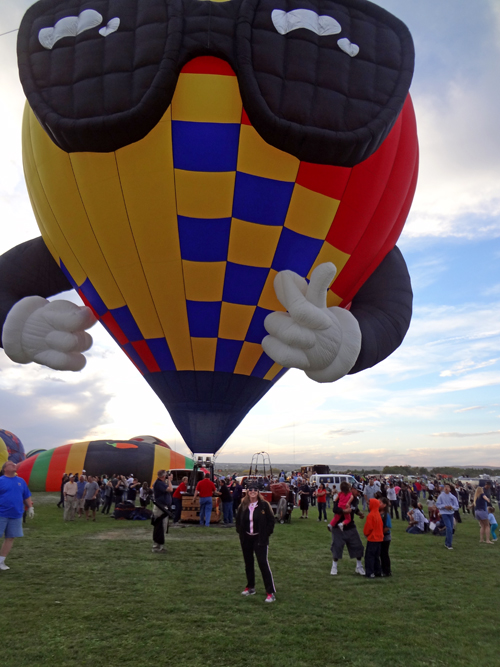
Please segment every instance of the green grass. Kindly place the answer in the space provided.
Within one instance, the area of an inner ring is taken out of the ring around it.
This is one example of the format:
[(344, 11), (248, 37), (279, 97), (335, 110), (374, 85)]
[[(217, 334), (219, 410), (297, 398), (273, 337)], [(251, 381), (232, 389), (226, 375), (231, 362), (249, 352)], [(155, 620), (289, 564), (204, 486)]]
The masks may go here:
[(54, 495), (35, 494), (36, 519), (26, 525), (25, 538), (17, 540), (8, 560), (11, 570), (0, 573), (0, 664), (4, 667), (84, 667), (164, 666), (189, 667), (232, 666), (308, 667), (439, 666), (468, 667), (478, 659), (483, 667), (500, 665), (500, 658), (496, 647), (499, 545), (479, 545), (478, 523), (469, 515), (456, 531), (453, 552), (445, 550), (443, 537), (406, 535), (402, 521), (395, 521), (391, 550), (393, 578), (369, 580), (354, 574), (354, 562), (345, 557), (339, 564), (339, 576), (330, 576), (330, 535), (312, 508), (309, 521), (300, 521), (296, 509), (290, 525), (277, 525), (270, 544), (270, 561), (277, 588), (277, 603), (264, 605), (264, 590), (258, 573), (256, 597), (243, 598), (240, 594), (245, 585), (243, 562), (235, 530), (215, 526), (207, 530), (194, 526), (172, 529), (167, 538), (168, 556), (151, 554), (151, 526), (146, 522), (118, 522), (99, 515), (97, 523), (81, 520), (65, 525)]

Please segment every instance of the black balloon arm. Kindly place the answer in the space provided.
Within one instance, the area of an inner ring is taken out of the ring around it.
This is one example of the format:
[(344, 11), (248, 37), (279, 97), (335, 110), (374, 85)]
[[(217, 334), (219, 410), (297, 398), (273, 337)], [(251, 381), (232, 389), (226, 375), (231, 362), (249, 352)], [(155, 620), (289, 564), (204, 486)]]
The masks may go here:
[(37, 237), (14, 247), (0, 256), (0, 334), (9, 311), (18, 301), (29, 296), (40, 296), (44, 298), (72, 289), (71, 284), (51, 255), (41, 237)]
[(413, 297), (410, 278), (405, 261), (400, 250), (396, 246), (385, 258), (379, 266), (361, 288), (353, 299), (350, 311), (358, 321), (362, 336), (362, 344), (358, 358), (349, 375), (371, 367), (384, 360), (400, 346), (409, 328), (412, 312), (412, 301)]

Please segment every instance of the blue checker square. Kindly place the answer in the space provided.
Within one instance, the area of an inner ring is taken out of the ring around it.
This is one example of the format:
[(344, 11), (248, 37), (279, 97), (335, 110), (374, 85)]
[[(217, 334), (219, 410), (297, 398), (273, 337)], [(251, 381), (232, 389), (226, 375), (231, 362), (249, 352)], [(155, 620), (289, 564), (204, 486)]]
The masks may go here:
[[(92, 284), (88, 278), (84, 282), (79, 289), (91, 305), (92, 307), (99, 316), (102, 316), (108, 312), (108, 309), (97, 292)], [(65, 267), (63, 270), (66, 273)]]
[(166, 341), (164, 338), (159, 338), (155, 339), (148, 339), (147, 343), (152, 354), (161, 371), (165, 371), (176, 370), (175, 364), (172, 357), (170, 350)]
[(142, 340), (144, 338), (131, 313), (127, 306), (109, 310), (128, 340), (132, 342)]
[(291, 270), (305, 277), (309, 272), (320, 251), (323, 244), (322, 240), (312, 238), (295, 232), (287, 228), (283, 228), (273, 260), (272, 267), (275, 271)]
[(221, 172), (236, 171), (239, 141), (240, 124), (220, 123), (208, 123), (177, 121), (172, 121), (172, 138), (174, 167), (181, 170), (207, 172)]
[(243, 341), (237, 341), (228, 339), (218, 338), (215, 363), (214, 371), (233, 373), (237, 362), (243, 345)]
[(294, 186), (293, 182), (279, 181), (237, 172), (236, 176), (233, 206), (233, 217), (249, 222), (274, 226), (279, 226), (284, 224), (288, 210)]
[(274, 364), (275, 362), (263, 352), (252, 372), (251, 375), (255, 377), (264, 378), (264, 377)]
[(221, 302), (202, 302), (186, 300), (189, 328), (191, 337), (212, 338), (217, 338), (218, 334), (221, 306)]
[(254, 267), (227, 262), (224, 284), (223, 295), (223, 301), (230, 303), (246, 305), (254, 305), (258, 302), (268, 276), (269, 268)]
[(205, 219), (191, 218), (178, 215), (178, 227), (181, 253), (182, 259), (192, 261), (211, 262), (226, 261), (228, 250), (231, 222), (231, 218), (213, 219)]
[(245, 340), (248, 342), (260, 344), (265, 336), (269, 335), (264, 326), (264, 321), (267, 316), (274, 311), (262, 308), (257, 306), (253, 315)]

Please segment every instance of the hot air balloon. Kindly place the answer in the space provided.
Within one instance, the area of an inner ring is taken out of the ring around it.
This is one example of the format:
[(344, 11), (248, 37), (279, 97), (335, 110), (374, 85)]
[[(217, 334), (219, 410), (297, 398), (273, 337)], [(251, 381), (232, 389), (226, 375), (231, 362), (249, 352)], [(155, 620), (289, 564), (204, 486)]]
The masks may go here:
[(73, 443), (57, 447), (28, 458), (17, 466), (17, 474), (25, 480), (32, 491), (40, 491), (55, 492), (60, 490), (61, 480), (64, 473), (81, 473), (84, 469), (87, 474), (96, 476), (118, 474), (127, 475), (134, 474), (140, 482), (152, 483), (156, 477), (157, 471), (163, 469), (193, 469), (194, 461), (160, 445), (130, 440), (99, 440)]
[[(10, 358), (21, 363), (36, 361), (58, 369), (80, 370), (84, 363), (79, 354), (92, 344), (84, 330), (94, 322), (90, 314), (60, 301), (49, 304), (44, 299), (72, 286), (162, 400), (191, 451), (215, 453), (250, 410), (293, 364), (262, 349), (270, 314), (292, 310), (274, 289), (275, 280), (289, 271), (300, 277), (302, 293), (317, 267), (336, 265), (335, 281), (323, 295), (324, 311), (338, 308), (355, 322), (358, 343), (342, 373), (358, 372), (381, 361), (400, 345), (411, 320), (411, 285), (404, 260), (395, 245), (408, 214), (416, 185), (418, 156), (415, 117), (409, 93), (414, 61), (413, 42), (405, 25), (380, 7), (362, 0), (308, 3), (309, 9), (295, 8), (282, 0), (199, 2), (96, 0), (90, 10), (84, 1), (43, 0), (30, 7), (21, 24), (18, 42), (20, 77), (28, 100), (23, 123), (23, 158), (28, 189), (42, 237), (16, 247), (0, 258), (0, 321), (3, 325), (3, 345)], [(44, 334), (38, 341), (27, 330), (34, 317), (43, 322)], [(62, 332), (77, 332), (71, 349), (60, 337)]]
[(7, 448), (4, 442), (0, 440), (0, 468), (2, 467), (4, 463), (8, 460), (8, 453)]
[(145, 442), (151, 444), (165, 447), (171, 449), (169, 445), (162, 440), (153, 436), (144, 435), (142, 436), (135, 436), (130, 440), (141, 442)]
[(37, 455), (47, 450), (43, 448), (39, 448), (37, 449), (31, 450), (26, 454), (26, 458), (29, 458)]
[(0, 429), (0, 446), (2, 442), (7, 450), (9, 460), (17, 464), (24, 460), (26, 457), (24, 447), (20, 439), (14, 434), (4, 429)]

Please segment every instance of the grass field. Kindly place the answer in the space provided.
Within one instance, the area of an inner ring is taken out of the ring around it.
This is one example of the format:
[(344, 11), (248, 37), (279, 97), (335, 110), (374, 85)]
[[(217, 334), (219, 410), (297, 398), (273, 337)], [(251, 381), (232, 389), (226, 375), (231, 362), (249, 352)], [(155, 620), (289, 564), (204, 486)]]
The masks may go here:
[(33, 494), (37, 517), (26, 525), (25, 538), (17, 540), (8, 560), (11, 570), (0, 573), (0, 663), (1, 667), (150, 666), (204, 667), (275, 666), (415, 667), (435, 665), (497, 667), (500, 663), (497, 634), (500, 543), (493, 546), (479, 544), (478, 522), (468, 515), (456, 531), (453, 551), (445, 550), (443, 537), (406, 535), (402, 521), (395, 521), (391, 550), (393, 578), (369, 580), (354, 574), (354, 562), (345, 558), (339, 564), (339, 576), (330, 576), (330, 536), (324, 523), (318, 523), (316, 509), (311, 508), (309, 521), (299, 520), (296, 509), (290, 525), (277, 525), (270, 544), (270, 561), (277, 588), (277, 602), (266, 606), (261, 578), (257, 576), (257, 596), (245, 599), (240, 594), (246, 584), (237, 534), (232, 528), (195, 526), (172, 528), (167, 538), (168, 556), (151, 554), (151, 526), (146, 522), (118, 522), (100, 515), (96, 523), (80, 520), (65, 525), (54, 494)]

